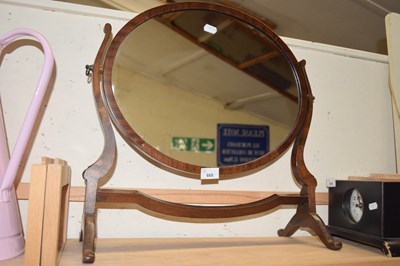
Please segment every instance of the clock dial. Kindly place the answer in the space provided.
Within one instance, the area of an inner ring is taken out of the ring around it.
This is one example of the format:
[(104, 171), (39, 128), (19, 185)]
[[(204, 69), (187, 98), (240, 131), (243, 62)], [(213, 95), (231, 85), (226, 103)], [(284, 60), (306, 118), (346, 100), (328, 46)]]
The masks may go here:
[(362, 196), (360, 192), (356, 189), (352, 189), (346, 193), (345, 200), (344, 208), (347, 216), (352, 222), (357, 223), (360, 221), (363, 215), (364, 211), (364, 205)]
[(361, 195), (359, 191), (355, 189), (354, 189), (351, 194), (350, 205), (350, 212), (351, 216), (355, 222), (359, 222), (361, 220), (363, 213), (363, 200)]

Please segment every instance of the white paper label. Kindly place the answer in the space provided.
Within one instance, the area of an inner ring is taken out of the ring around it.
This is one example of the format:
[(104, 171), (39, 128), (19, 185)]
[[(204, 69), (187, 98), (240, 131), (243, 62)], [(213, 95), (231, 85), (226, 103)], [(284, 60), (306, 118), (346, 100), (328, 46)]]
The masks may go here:
[(377, 202), (372, 202), (374, 203), (370, 203), (368, 206), (370, 211), (371, 209), (371, 211), (374, 210), (378, 209), (378, 205)]
[(208, 180), (215, 179), (219, 179), (219, 168), (202, 168), (201, 171), (201, 180)]
[(336, 180), (331, 178), (327, 178), (329, 179), (326, 179), (326, 187), (328, 188), (332, 187), (336, 187)]

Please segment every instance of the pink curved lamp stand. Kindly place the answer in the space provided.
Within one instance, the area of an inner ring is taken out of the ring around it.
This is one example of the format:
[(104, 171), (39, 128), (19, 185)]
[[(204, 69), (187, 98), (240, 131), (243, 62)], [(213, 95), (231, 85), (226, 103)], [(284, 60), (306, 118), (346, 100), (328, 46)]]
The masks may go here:
[(8, 259), (19, 255), (24, 252), (24, 239), (18, 205), (14, 188), (14, 180), (32, 130), (34, 125), (51, 77), (54, 65), (54, 59), (52, 51), (48, 43), (44, 37), (37, 32), (27, 29), (16, 29), (7, 33), (0, 38), (0, 53), (3, 48), (11, 43), (18, 38), (28, 36), (36, 38), (42, 46), (45, 57), (45, 61), (35, 93), (28, 110), (11, 156), (9, 154), (6, 132), (2, 109), (0, 103), (0, 261)]

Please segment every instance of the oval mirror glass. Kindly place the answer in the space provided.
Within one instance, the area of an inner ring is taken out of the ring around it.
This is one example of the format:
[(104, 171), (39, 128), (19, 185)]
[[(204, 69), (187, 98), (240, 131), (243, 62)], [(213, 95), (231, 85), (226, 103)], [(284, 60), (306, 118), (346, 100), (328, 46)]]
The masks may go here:
[(112, 94), (106, 92), (107, 101), (116, 102), (109, 105), (115, 121), (125, 120), (125, 125), (134, 136), (128, 137), (133, 144), (139, 147), (146, 143), (164, 157), (184, 163), (205, 167), (227, 167), (248, 163), (266, 156), (283, 144), (293, 132), (299, 113), (299, 89), (293, 69), (293, 64), (289, 62), (287, 55), (271, 36), (253, 26), (234, 16), (207, 10), (177, 10), (155, 16), (150, 19), (138, 19), (139, 24), (131, 26), (131, 32), (125, 32), (123, 38), (116, 36), (119, 42), (107, 56), (108, 63), (113, 62), (110, 72), (105, 71), (105, 79), (110, 79)]

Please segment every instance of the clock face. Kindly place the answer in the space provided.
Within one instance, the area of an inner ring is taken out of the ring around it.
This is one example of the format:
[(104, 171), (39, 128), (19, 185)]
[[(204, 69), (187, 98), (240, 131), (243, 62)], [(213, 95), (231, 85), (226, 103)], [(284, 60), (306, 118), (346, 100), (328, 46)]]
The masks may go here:
[(364, 205), (362, 196), (358, 190), (356, 189), (352, 189), (348, 191), (347, 191), (345, 195), (345, 201), (343, 206), (345, 212), (348, 219), (354, 223), (358, 223), (361, 219), (363, 215), (364, 211)]

